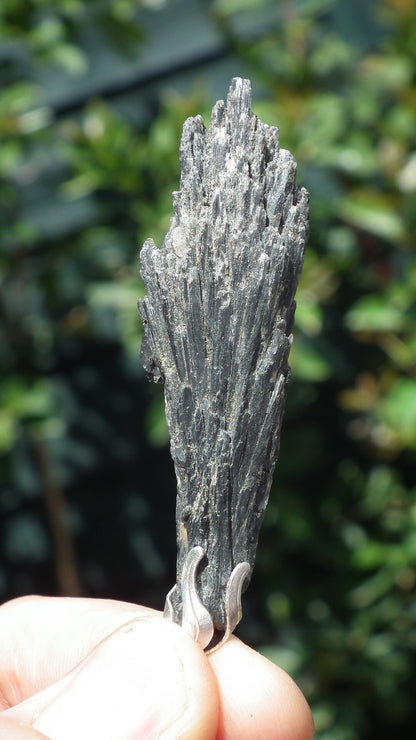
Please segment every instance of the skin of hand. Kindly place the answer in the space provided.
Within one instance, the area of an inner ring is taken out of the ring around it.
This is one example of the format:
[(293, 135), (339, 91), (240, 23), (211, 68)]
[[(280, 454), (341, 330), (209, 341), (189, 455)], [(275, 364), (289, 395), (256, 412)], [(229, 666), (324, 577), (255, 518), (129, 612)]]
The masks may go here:
[(159, 612), (131, 604), (107, 600), (36, 597), (14, 599), (0, 607), (0, 740), (151, 740), (310, 740), (313, 736), (313, 719), (305, 699), (291, 678), (274, 664), (233, 637), (216, 652), (209, 656), (179, 627), (162, 618)]

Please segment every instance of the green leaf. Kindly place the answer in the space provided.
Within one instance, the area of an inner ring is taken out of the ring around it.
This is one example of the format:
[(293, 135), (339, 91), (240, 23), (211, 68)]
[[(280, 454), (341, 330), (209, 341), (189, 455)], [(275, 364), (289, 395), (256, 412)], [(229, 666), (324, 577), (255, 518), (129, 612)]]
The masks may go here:
[(376, 192), (363, 190), (354, 192), (340, 201), (339, 208), (340, 214), (346, 221), (363, 230), (385, 239), (396, 241), (403, 241), (406, 235), (406, 230), (402, 219), (398, 211), (396, 203)]
[(382, 404), (380, 411), (381, 418), (394, 432), (403, 445), (416, 450), (416, 378), (404, 378), (398, 380)]
[(397, 307), (388, 301), (384, 295), (377, 295), (375, 294), (364, 297), (355, 303), (353, 307), (348, 311), (345, 321), (349, 329), (353, 331), (374, 331), (378, 332), (399, 331), (403, 328), (405, 320), (403, 312)]
[(88, 69), (88, 63), (86, 55), (77, 47), (68, 43), (59, 43), (50, 50), (48, 52), (48, 56), (51, 61), (60, 65), (70, 74), (77, 77), (84, 75)]
[(328, 379), (332, 373), (330, 365), (320, 352), (310, 344), (305, 341), (299, 336), (296, 340), (291, 355), (291, 364), (293, 369), (294, 377), (303, 381), (318, 382), (322, 382)]
[(11, 378), (3, 385), (2, 394), (2, 405), (9, 415), (15, 419), (36, 418), (41, 418), (50, 414), (53, 409), (53, 396), (52, 385), (46, 380), (41, 378), (33, 382), (28, 382), (24, 379), (17, 376)]
[(13, 447), (17, 434), (17, 426), (16, 421), (11, 414), (4, 409), (0, 409), (0, 454), (7, 452)]

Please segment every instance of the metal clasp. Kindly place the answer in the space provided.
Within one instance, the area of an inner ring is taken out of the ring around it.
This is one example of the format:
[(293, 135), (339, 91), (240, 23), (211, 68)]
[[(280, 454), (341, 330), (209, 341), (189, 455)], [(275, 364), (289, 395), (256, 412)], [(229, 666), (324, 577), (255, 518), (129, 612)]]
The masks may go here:
[[(239, 563), (233, 570), (227, 584), (225, 598), (226, 628), (222, 634), (215, 631), (213, 621), (210, 614), (199, 598), (196, 585), (196, 576), (199, 565), (205, 555), (204, 549), (200, 546), (195, 546), (187, 553), (182, 570), (181, 581), (182, 605), (182, 620), (181, 625), (186, 631), (208, 654), (219, 648), (230, 636), (242, 617), (241, 595), (244, 583), (251, 570), (248, 562)], [(171, 598), (177, 588), (176, 584), (167, 594), (164, 612), (164, 616), (174, 622), (174, 611)]]

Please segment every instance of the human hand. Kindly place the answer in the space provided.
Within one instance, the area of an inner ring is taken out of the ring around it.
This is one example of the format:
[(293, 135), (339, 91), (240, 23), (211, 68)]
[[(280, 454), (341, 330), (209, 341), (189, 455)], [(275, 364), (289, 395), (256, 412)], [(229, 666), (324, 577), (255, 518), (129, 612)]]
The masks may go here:
[(0, 606), (0, 740), (154, 740), (311, 740), (313, 733), (312, 717), (305, 699), (290, 677), (275, 665), (233, 637), (216, 652), (207, 657), (196, 643), (179, 627), (162, 618), (159, 612), (132, 604), (106, 600), (62, 598), (24, 597)]

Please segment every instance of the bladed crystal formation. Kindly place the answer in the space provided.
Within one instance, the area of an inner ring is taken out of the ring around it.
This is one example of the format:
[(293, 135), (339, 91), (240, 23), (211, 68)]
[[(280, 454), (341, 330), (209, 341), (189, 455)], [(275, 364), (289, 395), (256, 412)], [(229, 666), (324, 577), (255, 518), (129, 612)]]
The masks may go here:
[[(173, 194), (174, 216), (161, 249), (149, 238), (141, 249), (141, 271), (148, 295), (139, 306), (145, 330), (141, 358), (151, 381), (164, 382), (166, 413), (177, 480), (177, 583), (169, 599), (170, 617), (180, 624), (184, 616), (184, 568), (188, 568), (190, 552), (198, 554), (194, 569), (196, 593), (220, 635), (227, 631), (229, 602), (239, 600), (242, 586), (246, 587), (254, 564), (257, 542), (279, 449), (279, 438), (290, 369), (288, 363), (295, 309), (294, 297), (301, 272), (308, 232), (308, 192), (295, 184), (297, 164), (290, 151), (279, 148), (278, 129), (261, 122), (252, 110), (250, 81), (236, 78), (232, 82), (226, 104), (220, 100), (214, 106), (208, 131), (200, 116), (185, 121), (181, 144), (181, 190)], [(230, 579), (242, 564), (239, 588), (233, 589)]]

